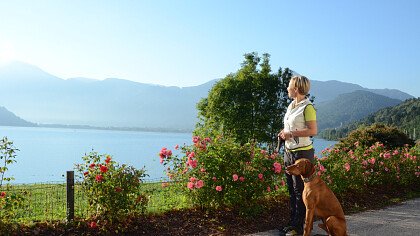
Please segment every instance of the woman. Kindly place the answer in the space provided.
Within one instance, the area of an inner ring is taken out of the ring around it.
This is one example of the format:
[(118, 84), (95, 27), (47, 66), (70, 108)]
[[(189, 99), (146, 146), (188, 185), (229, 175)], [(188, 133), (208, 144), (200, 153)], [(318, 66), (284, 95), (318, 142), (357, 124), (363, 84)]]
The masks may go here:
[[(285, 143), (284, 161), (286, 166), (292, 165), (297, 159), (306, 158), (312, 161), (314, 160), (314, 152), (311, 137), (317, 134), (316, 112), (312, 104), (307, 97), (310, 87), (310, 81), (304, 76), (294, 76), (291, 79), (287, 89), (288, 91), (288, 96), (293, 99), (290, 105), (288, 106), (287, 111), (284, 117), (284, 129), (278, 134), (279, 138), (283, 139)], [(282, 231), (287, 235), (297, 235), (302, 234), (306, 211), (302, 198), (302, 194), (304, 187), (303, 181), (300, 176), (294, 176), (286, 173), (288, 190), (290, 195), (290, 220), (288, 226), (284, 227)]]

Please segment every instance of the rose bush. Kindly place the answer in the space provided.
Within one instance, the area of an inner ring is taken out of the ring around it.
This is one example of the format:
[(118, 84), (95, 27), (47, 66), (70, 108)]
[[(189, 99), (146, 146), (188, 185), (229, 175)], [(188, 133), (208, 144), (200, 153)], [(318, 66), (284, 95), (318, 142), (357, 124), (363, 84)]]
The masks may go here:
[(370, 146), (361, 145), (360, 142), (355, 142), (352, 146), (355, 148), (340, 147), (328, 148), (322, 151), (323, 156), (318, 163), (319, 174), (323, 174), (323, 178), (330, 186), (334, 192), (341, 193), (350, 190), (363, 191), (370, 187), (375, 186), (387, 185), (391, 187), (396, 186), (403, 187), (420, 181), (420, 171), (419, 146), (409, 147), (410, 146), (399, 147), (391, 149), (378, 142)]
[(238, 207), (243, 210), (253, 205), (260, 199), (267, 195), (267, 193), (278, 190), (282, 183), (284, 184), (283, 177), (282, 158), (277, 154), (269, 154), (266, 150), (262, 149), (251, 143), (240, 145), (229, 138), (220, 136), (214, 139), (193, 136), (193, 145), (181, 147), (181, 156), (173, 155), (172, 151), (166, 148), (162, 148), (159, 154), (162, 164), (167, 168), (166, 172), (171, 181), (172, 185), (178, 186), (187, 194), (194, 205), (209, 208), (215, 208), (223, 206), (232, 207)]
[(144, 169), (138, 169), (124, 164), (120, 165), (116, 162), (109, 155), (92, 152), (83, 157), (85, 164), (78, 164), (77, 168), (82, 179), (82, 188), (86, 195), (88, 200), (89, 210), (91, 217), (111, 221), (122, 221), (131, 214), (143, 213), (147, 204), (147, 198), (145, 194), (141, 192), (142, 179), (146, 176)]
[(19, 151), (7, 137), (3, 137), (0, 141), (0, 159), (2, 164), (3, 164), (0, 168), (0, 225), (6, 223), (10, 223), (14, 221), (18, 218), (19, 214), (22, 214), (22, 210), (26, 207), (27, 202), (25, 201), (27, 196), (27, 191), (14, 191), (12, 187), (14, 187), (8, 183), (14, 178), (10, 177), (6, 177), (5, 175), (9, 165), (15, 162), (16, 152)]

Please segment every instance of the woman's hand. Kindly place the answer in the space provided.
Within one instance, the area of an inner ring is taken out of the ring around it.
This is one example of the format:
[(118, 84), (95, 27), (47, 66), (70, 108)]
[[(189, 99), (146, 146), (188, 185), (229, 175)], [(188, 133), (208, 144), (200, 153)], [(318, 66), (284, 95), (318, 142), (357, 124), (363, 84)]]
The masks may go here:
[(293, 138), (293, 136), (291, 132), (288, 132), (283, 129), (283, 131), (282, 129), (278, 135), (278, 137), (279, 137), (284, 140), (288, 139)]

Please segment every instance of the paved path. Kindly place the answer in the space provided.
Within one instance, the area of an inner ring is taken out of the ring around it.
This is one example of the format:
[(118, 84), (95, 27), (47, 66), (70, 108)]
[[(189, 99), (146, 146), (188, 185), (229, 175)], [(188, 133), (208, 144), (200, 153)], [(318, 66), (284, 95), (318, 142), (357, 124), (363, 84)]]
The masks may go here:
[[(348, 232), (350, 236), (398, 236), (402, 235), (413, 236), (420, 236), (420, 198), (410, 200), (398, 205), (379, 210), (373, 210), (346, 216)], [(247, 236), (280, 236), (278, 229), (249, 235)], [(314, 222), (314, 230), (311, 235), (326, 235), (326, 232), (318, 228), (317, 226), (319, 222)]]

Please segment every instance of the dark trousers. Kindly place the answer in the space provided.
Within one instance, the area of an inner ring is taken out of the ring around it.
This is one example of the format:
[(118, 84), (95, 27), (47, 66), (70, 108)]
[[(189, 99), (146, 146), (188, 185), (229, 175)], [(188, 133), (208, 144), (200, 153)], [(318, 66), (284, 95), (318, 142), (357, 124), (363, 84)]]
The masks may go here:
[[(303, 230), (303, 226), (305, 221), (306, 212), (306, 208), (303, 202), (302, 195), (304, 187), (304, 183), (300, 176), (296, 176), (290, 175), (286, 173), (286, 177), (288, 190), (290, 197), (290, 220), (289, 224), (294, 227), (295, 227), (299, 230)], [(292, 152), (286, 151), (285, 150), (284, 157), (285, 166), (293, 165), (295, 161), (301, 158), (306, 158), (314, 162), (314, 149), (309, 150), (304, 150)]]

